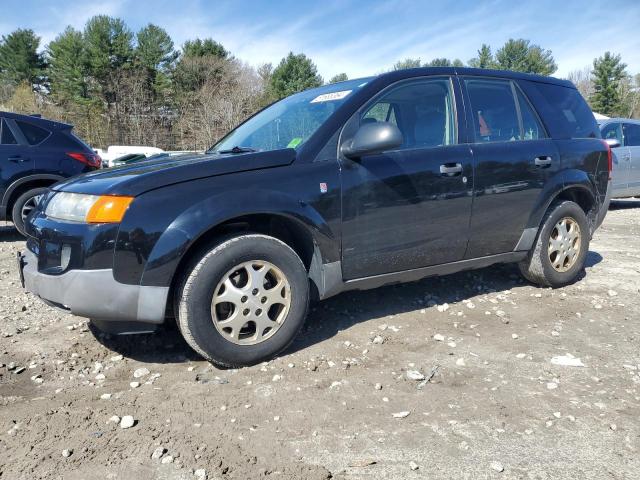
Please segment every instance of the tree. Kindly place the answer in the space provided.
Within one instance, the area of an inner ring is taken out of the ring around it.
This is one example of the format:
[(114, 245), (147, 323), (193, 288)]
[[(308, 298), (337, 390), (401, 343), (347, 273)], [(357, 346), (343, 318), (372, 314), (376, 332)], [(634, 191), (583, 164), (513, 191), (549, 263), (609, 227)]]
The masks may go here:
[(346, 81), (348, 80), (348, 77), (346, 73), (340, 73), (338, 74), (337, 74), (330, 79), (328, 83), (331, 84)]
[(269, 87), (271, 93), (278, 99), (283, 98), (289, 95), (311, 88), (323, 85), (323, 79), (317, 72), (317, 68), (313, 62), (304, 54), (294, 54), (290, 52), (287, 57), (283, 58), (272, 74)]
[(223, 45), (209, 38), (202, 40), (198, 38), (192, 41), (187, 41), (184, 43), (182, 48), (184, 57), (196, 57), (213, 56), (221, 58), (226, 58), (229, 56), (229, 52), (223, 47)]
[(138, 32), (136, 36), (137, 40), (136, 57), (141, 65), (152, 71), (157, 71), (166, 72), (172, 65), (178, 56), (178, 52), (174, 51), (174, 44), (168, 33), (162, 28), (152, 24), (149, 24)]
[(594, 89), (593, 82), (591, 76), (591, 67), (587, 66), (582, 69), (572, 71), (568, 74), (567, 79), (573, 83), (581, 94), (585, 99), (589, 99), (593, 95)]
[(42, 55), (37, 52), (40, 41), (40, 37), (36, 36), (32, 29), (19, 29), (7, 35), (3, 35), (0, 41), (0, 73), (4, 80), (15, 86), (26, 81), (30, 86), (42, 82), (43, 71), (45, 64)]
[(395, 63), (392, 70), (398, 70), (414, 68), (419, 68), (421, 65), (421, 58), (406, 58)]
[(130, 63), (133, 57), (133, 34), (122, 20), (104, 15), (93, 16), (87, 23), (84, 34), (87, 56), (87, 64), (92, 75), (102, 84), (106, 83), (113, 74), (113, 71)]
[(539, 45), (531, 45), (529, 40), (521, 39), (509, 39), (502, 48), (497, 51), (496, 56), (497, 67), (500, 69), (544, 75), (550, 75), (558, 69), (550, 50), (543, 50)]
[(46, 53), (49, 65), (48, 74), (50, 82), (50, 89), (52, 96), (57, 102), (64, 103), (81, 102), (88, 99), (88, 92), (86, 54), (82, 33), (69, 26), (63, 33), (59, 35), (48, 45)]
[(593, 63), (593, 69), (591, 73), (594, 87), (594, 91), (590, 98), (590, 102), (592, 109), (604, 115), (613, 116), (620, 114), (623, 108), (620, 92), (621, 84), (626, 75), (626, 64), (621, 62), (621, 56), (612, 54), (607, 51), (603, 56), (595, 59)]
[(229, 52), (224, 48), (222, 44), (211, 39), (200, 40), (199, 38), (192, 41), (187, 41), (183, 44), (182, 53), (176, 66), (173, 77), (177, 96), (181, 97), (189, 92), (195, 92), (202, 88), (205, 84), (211, 80), (219, 79), (222, 75), (222, 69), (225, 60), (229, 58)]
[(485, 69), (496, 68), (496, 64), (491, 50), (490, 46), (486, 44), (482, 44), (481, 48), (478, 51), (478, 56), (469, 60), (469, 66), (476, 68), (481, 68)]

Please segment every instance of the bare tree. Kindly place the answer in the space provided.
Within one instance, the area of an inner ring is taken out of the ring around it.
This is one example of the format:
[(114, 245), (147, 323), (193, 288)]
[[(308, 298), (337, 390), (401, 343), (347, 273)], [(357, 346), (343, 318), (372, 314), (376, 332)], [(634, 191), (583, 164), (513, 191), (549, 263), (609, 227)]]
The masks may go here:
[(579, 91), (583, 97), (587, 99), (590, 98), (594, 91), (591, 73), (591, 66), (587, 66), (579, 70), (575, 70), (569, 73), (567, 79), (573, 83)]

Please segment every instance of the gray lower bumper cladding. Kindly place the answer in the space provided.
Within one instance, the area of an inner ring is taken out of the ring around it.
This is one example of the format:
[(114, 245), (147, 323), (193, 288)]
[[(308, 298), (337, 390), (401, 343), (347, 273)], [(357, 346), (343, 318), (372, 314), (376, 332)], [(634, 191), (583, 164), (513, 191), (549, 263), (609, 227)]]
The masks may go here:
[(144, 286), (123, 284), (115, 280), (111, 269), (89, 270), (71, 270), (60, 275), (48, 275), (37, 271), (37, 259), (32, 252), (26, 250), (22, 259), (25, 288), (45, 301), (61, 307), (76, 315), (103, 321), (132, 321), (158, 324), (164, 322), (169, 287)]

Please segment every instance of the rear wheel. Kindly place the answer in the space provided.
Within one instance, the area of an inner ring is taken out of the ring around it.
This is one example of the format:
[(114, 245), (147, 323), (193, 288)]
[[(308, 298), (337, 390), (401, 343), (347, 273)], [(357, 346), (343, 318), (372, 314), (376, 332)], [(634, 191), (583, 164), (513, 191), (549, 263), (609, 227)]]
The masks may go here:
[(14, 204), (12, 210), (12, 220), (17, 230), (24, 236), (26, 236), (25, 229), (25, 221), (28, 215), (35, 209), (43, 194), (47, 192), (48, 188), (34, 188), (20, 195)]
[(552, 205), (545, 215), (534, 246), (526, 258), (519, 265), (521, 272), (528, 280), (542, 286), (555, 287), (562, 287), (575, 281), (578, 275), (582, 271), (589, 247), (589, 239), (590, 235), (587, 217), (581, 207), (572, 201), (562, 201)]
[(185, 339), (193, 349), (215, 364), (227, 367), (251, 365), (271, 358), (288, 346), (303, 325), (307, 312), (309, 293), (307, 272), (301, 260), (289, 246), (272, 237), (256, 234), (249, 234), (226, 239), (222, 241), (196, 260), (185, 276), (182, 285), (177, 289), (178, 325)]

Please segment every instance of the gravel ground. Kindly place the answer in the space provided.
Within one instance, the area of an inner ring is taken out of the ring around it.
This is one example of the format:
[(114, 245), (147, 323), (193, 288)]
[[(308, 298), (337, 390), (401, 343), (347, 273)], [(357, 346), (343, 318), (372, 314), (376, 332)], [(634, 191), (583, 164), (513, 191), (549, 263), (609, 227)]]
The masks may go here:
[(521, 280), (515, 267), (507, 265), (365, 292), (346, 293), (317, 305), (310, 315), (306, 328), (287, 353), (268, 363), (239, 370), (217, 370), (190, 351), (173, 327), (151, 336), (109, 337), (94, 331), (86, 321), (51, 309), (20, 289), (14, 256), (24, 244), (10, 226), (0, 227), (0, 479), (362, 479), (460, 478), (543, 479), (631, 479), (640, 477), (640, 295), (640, 201), (616, 201), (591, 245), (585, 276), (574, 285), (558, 290), (534, 288)]

